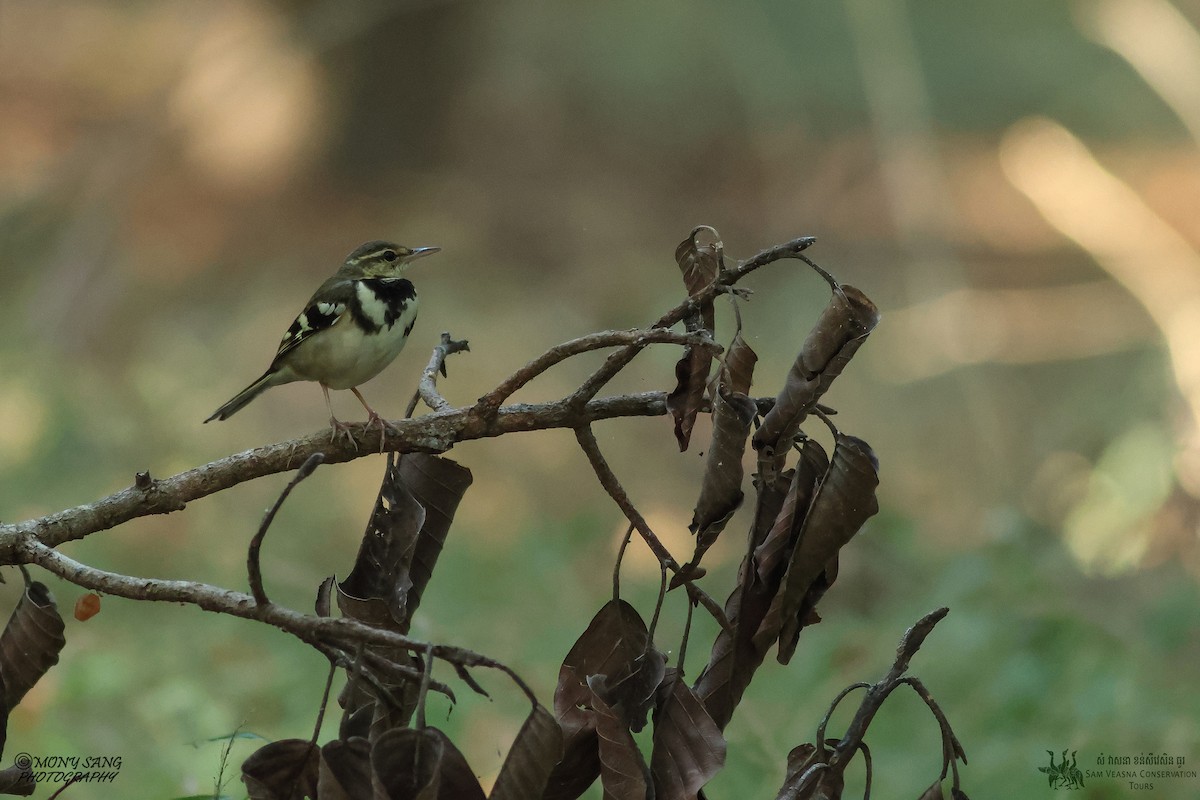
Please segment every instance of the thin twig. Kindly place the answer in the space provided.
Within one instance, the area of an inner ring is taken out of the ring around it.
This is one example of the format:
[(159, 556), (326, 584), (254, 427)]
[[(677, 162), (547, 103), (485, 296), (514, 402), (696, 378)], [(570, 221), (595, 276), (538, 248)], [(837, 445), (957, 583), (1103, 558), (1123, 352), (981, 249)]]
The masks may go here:
[(495, 410), (514, 393), (553, 366), (573, 356), (599, 349), (618, 346), (633, 346), (642, 347), (655, 343), (665, 343), (691, 347), (707, 348), (718, 354), (723, 348), (706, 335), (679, 333), (663, 328), (597, 332), (562, 343), (551, 348), (519, 369), (490, 392), (479, 399), (476, 408), (485, 412)]
[(943, 607), (928, 614), (906, 631), (899, 644), (894, 662), (887, 675), (869, 688), (845, 734), (836, 747), (831, 763), (844, 765), (863, 739), (869, 724), (886, 698), (901, 682), (902, 675), (907, 671), (910, 661), (934, 626), (948, 614), (948, 609)]
[(252, 594), (259, 606), (270, 603), (263, 585), (260, 562), (260, 551), (263, 540), (278, 511), (295, 486), (309, 476), (324, 459), (323, 453), (317, 452), (307, 458), (264, 517), (248, 548), (248, 579)]
[(624, 536), (617, 555), (613, 570), (613, 602), (620, 601), (620, 572), (626, 550), (631, 540), (634, 529), (633, 524), (630, 524)]
[(442, 332), (439, 345), (435, 345), (430, 361), (423, 371), (417, 388), (406, 410), (405, 419), (411, 418), (419, 400), (423, 400), (429, 408), (435, 412), (449, 410), (452, 405), (441, 396), (436, 387), (437, 374), (446, 375), (445, 362), (449, 355), (470, 350), (467, 340), (453, 340), (449, 332)]
[[(588, 459), (600, 483), (648, 545), (662, 566), (677, 574), (681, 571), (681, 567), (651, 529), (645, 519), (633, 504), (603, 455), (589, 424), (575, 429), (577, 440)], [(732, 632), (732, 627), (723, 610), (716, 601), (688, 580), (685, 584), (689, 597), (703, 605), (725, 630)]]

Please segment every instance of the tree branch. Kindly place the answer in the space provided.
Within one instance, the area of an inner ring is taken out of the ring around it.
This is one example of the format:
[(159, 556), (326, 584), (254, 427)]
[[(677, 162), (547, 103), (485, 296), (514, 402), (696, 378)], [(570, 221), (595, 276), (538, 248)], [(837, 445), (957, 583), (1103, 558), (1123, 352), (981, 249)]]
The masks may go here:
[[(273, 603), (259, 604), (252, 595), (198, 582), (134, 577), (97, 569), (74, 560), (29, 536), (24, 536), (15, 550), (19, 562), (36, 564), (70, 583), (106, 594), (136, 600), (192, 604), (204, 610), (267, 623), (321, 650), (331, 644), (345, 647), (362, 644), (433, 653), (434, 657), (462, 667), (483, 667), (497, 669), (514, 678), (512, 670), (491, 658), (465, 648), (429, 643), (345, 617), (323, 617), (304, 614)], [(528, 694), (528, 687), (517, 679), (518, 685)]]
[[(378, 442), (376, 428), (366, 433), (364, 423), (351, 425), (352, 437), (330, 442), (327, 428), (302, 438), (254, 448), (163, 479), (151, 479), (145, 489), (134, 485), (91, 503), (22, 522), (0, 525), (0, 564), (20, 563), (15, 551), (23, 537), (31, 535), (51, 548), (147, 515), (171, 513), (183, 509), (187, 503), (253, 479), (294, 469), (315, 453), (323, 452), (325, 464), (340, 463), (375, 454), (366, 442)], [(494, 417), (485, 419), (471, 409), (455, 409), (391, 423), (382, 433), (384, 451), (443, 453), (457, 442), (498, 436), (515, 432), (561, 428), (572, 429), (596, 420), (640, 416), (659, 416), (666, 413), (664, 392), (648, 392), (597, 399), (576, 410), (565, 400), (534, 404), (514, 404), (500, 408)]]

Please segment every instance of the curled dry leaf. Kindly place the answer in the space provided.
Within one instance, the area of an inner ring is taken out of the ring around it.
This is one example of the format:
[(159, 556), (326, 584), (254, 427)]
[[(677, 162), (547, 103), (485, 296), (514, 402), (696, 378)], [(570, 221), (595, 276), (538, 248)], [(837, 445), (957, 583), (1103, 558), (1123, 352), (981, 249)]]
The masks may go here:
[(370, 758), (371, 744), (364, 737), (352, 737), (346, 740), (336, 739), (324, 745), (320, 750), (317, 797), (321, 800), (354, 800), (372, 797), (372, 784)]
[[(564, 800), (577, 797), (600, 775), (602, 755), (598, 727), (601, 721), (595, 707), (598, 702), (615, 714), (627, 729), (641, 730), (665, 669), (665, 659), (650, 643), (648, 631), (637, 610), (623, 600), (611, 600), (602, 607), (568, 653), (561, 668), (554, 700), (555, 713), (564, 734), (563, 755), (549, 778), (544, 800)], [(618, 746), (619, 738), (609, 730), (609, 751)]]
[(413, 496), (426, 512), (425, 520), (420, 530), (411, 564), (411, 582), (406, 607), (409, 617), (419, 605), (421, 596), (431, 577), (459, 504), (474, 479), (470, 470), (449, 458), (421, 453), (410, 453), (402, 456), (399, 468), (401, 477)]
[(458, 505), (472, 480), (470, 471), (448, 458), (419, 453), (402, 454), (386, 471), (377, 502), (363, 539), (353, 570), (347, 578), (338, 584), (338, 606), (347, 616), (404, 633), (408, 630), (412, 615), (431, 576)]
[(443, 760), (445, 754), (444, 739), (436, 735), (433, 729), (398, 728), (388, 732), (375, 742), (371, 750), (372, 781), (375, 790), (374, 797), (389, 800), (437, 800), (440, 795)]
[[(680, 450), (685, 451), (689, 444), (696, 417), (702, 405), (713, 357), (710, 351), (704, 348), (688, 347), (676, 365), (676, 388), (667, 396), (666, 404), (674, 420), (674, 430)], [(723, 260), (723, 247), (715, 230), (707, 226), (698, 226), (676, 249), (675, 256), (690, 296), (694, 296), (717, 280)], [(715, 329), (715, 311), (710, 298), (702, 302), (696, 310), (683, 319), (688, 332), (707, 331), (711, 336)]]
[(542, 797), (546, 789), (551, 772), (563, 756), (563, 731), (551, 713), (540, 705), (536, 705), (524, 722), (511, 747), (489, 796), (489, 800), (524, 800)]
[(767, 413), (753, 440), (755, 448), (762, 450), (777, 450), (786, 448), (808, 414), (878, 323), (880, 316), (877, 308), (860, 290), (848, 285), (840, 285), (807, 337), (792, 367), (771, 411)]
[(675, 258), (682, 273), (685, 286), (690, 296), (694, 296), (714, 282), (718, 277), (723, 257), (723, 244), (717, 231), (710, 226), (702, 225), (694, 228), (687, 238), (678, 245), (675, 252)]
[(812, 770), (816, 765), (822, 764), (826, 754), (811, 743), (804, 743), (793, 748), (788, 754), (785, 779), (781, 788), (777, 795), (777, 800), (795, 800), (802, 797), (810, 797), (806, 790), (815, 784), (818, 770)]
[(808, 591), (838, 552), (858, 531), (868, 518), (879, 510), (875, 492), (878, 482), (878, 465), (875, 455), (867, 443), (855, 437), (839, 434), (828, 469), (800, 529), (781, 587), (755, 636), (756, 647), (763, 650), (779, 638), (785, 622), (797, 620)]
[(748, 395), (752, 384), (753, 373), (758, 357), (754, 350), (747, 344), (739, 331), (735, 334), (722, 364), (721, 377), (721, 389), (728, 391)]
[(619, 712), (594, 692), (589, 701), (596, 727), (600, 765), (600, 778), (606, 800), (645, 800), (651, 782), (649, 770), (634, 739), (628, 723)]
[(0, 677), (3, 681), (4, 705), (10, 712), (44, 674), (58, 662), (60, 652), (65, 645), (64, 624), (51, 593), (45, 585), (37, 581), (27, 581), (25, 590), (0, 637)]
[(316, 797), (319, 768), (319, 749), (307, 740), (293, 738), (272, 742), (258, 749), (244, 761), (241, 768), (243, 781), (251, 800), (301, 800), (306, 797)]
[(651, 770), (656, 800), (695, 800), (701, 788), (725, 766), (726, 742), (718, 726), (693, 692), (674, 670), (670, 670), (660, 690), (660, 702), (655, 712)]
[(712, 441), (706, 455), (705, 470), (700, 493), (689, 529), (697, 536), (696, 553), (691, 562), (698, 563), (700, 557), (715, 541), (743, 500), (742, 482), (744, 472), (742, 460), (756, 408), (754, 402), (744, 394), (732, 393), (718, 393), (714, 400)]
[(410, 568), (418, 536), (426, 517), (426, 510), (413, 496), (403, 479), (398, 465), (390, 461), (351, 574), (337, 584), (339, 609), (348, 617), (399, 632), (407, 631), (407, 595), (412, 585)]
[(698, 347), (687, 347), (675, 368), (677, 387), (666, 397), (666, 405), (674, 420), (674, 431), (680, 451), (686, 451), (689, 445), (696, 418), (703, 403), (704, 395), (713, 358), (709, 350)]
[(780, 570), (787, 562), (818, 486), (829, 466), (828, 457), (823, 449), (815, 440), (807, 439), (802, 446), (799, 462), (793, 474), (786, 498), (768, 534), (754, 552), (755, 566), (759, 579), (768, 585), (778, 586), (782, 576)]
[[(708, 662), (693, 686), (693, 690), (719, 728), (723, 730), (730, 720), (756, 670), (764, 659), (767, 648), (757, 649), (753, 639), (778, 587), (777, 583), (766, 585), (756, 577), (752, 556), (748, 554), (738, 571), (738, 581), (725, 606), (725, 613), (733, 629), (720, 631), (713, 645)], [(777, 517), (785, 500), (791, 475), (785, 473), (769, 478), (756, 478), (757, 495), (751, 544), (760, 541)]]

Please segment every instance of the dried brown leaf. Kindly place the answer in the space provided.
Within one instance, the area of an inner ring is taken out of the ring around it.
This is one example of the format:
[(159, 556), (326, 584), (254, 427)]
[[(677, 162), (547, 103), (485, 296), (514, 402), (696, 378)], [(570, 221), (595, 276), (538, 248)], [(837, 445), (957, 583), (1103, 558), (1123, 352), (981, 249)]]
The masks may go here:
[(7, 795), (26, 796), (32, 795), (38, 786), (29, 769), (14, 765), (0, 770), (0, 793)]
[(683, 275), (685, 286), (690, 296), (694, 296), (711, 284), (718, 276), (722, 263), (723, 245), (716, 230), (709, 226), (702, 225), (695, 228), (676, 248), (675, 257)]
[(485, 800), (485, 795), (464, 757), (444, 733), (435, 728), (404, 728), (391, 730), (374, 743), (370, 751), (375, 800)]
[(777, 585), (782, 577), (779, 571), (787, 562), (796, 541), (800, 527), (807, 514), (818, 485), (828, 469), (828, 457), (823, 449), (816, 441), (809, 439), (804, 442), (797, 467), (793, 474), (787, 495), (775, 521), (766, 537), (754, 552), (755, 569), (760, 580), (768, 584)]
[(563, 800), (577, 797), (593, 783), (601, 768), (597, 727), (599, 722), (594, 706), (597, 699), (619, 716), (626, 727), (640, 731), (664, 672), (665, 660), (660, 652), (650, 646), (648, 630), (637, 611), (623, 600), (608, 601), (595, 616), (564, 659), (554, 699), (555, 713), (564, 734), (563, 756), (550, 775), (544, 799)]
[[(655, 691), (663, 676), (665, 661), (661, 653), (651, 646), (647, 627), (636, 610), (624, 600), (610, 600), (596, 615), (564, 659), (564, 668), (570, 668), (571, 672), (560, 671), (560, 678), (555, 697), (555, 710), (560, 720), (569, 719), (578, 702), (586, 699), (591, 690), (586, 684), (592, 681), (606, 703), (620, 710), (635, 731), (644, 726), (646, 714), (652, 704)], [(598, 684), (594, 680), (598, 676), (603, 676)]]
[[(674, 430), (680, 450), (685, 451), (689, 444), (696, 417), (702, 405), (713, 358), (710, 349), (688, 347), (676, 365), (676, 387), (667, 397), (666, 404), (674, 420)], [(694, 296), (716, 280), (723, 261), (722, 245), (715, 230), (707, 226), (698, 226), (676, 249), (675, 256), (690, 296)], [(715, 328), (715, 313), (711, 299), (703, 302), (695, 311), (684, 318), (685, 327), (690, 332), (707, 331), (711, 336)]]
[(37, 581), (27, 581), (25, 590), (0, 637), (0, 677), (3, 681), (4, 707), (10, 712), (46, 672), (58, 662), (60, 652), (65, 645), (64, 623), (57, 609), (53, 596), (45, 585)]
[[(708, 662), (693, 686), (693, 690), (721, 730), (728, 724), (745, 690), (765, 656), (766, 648), (760, 650), (755, 647), (753, 637), (768, 609), (777, 589), (778, 584), (765, 584), (756, 577), (752, 555), (748, 554), (739, 568), (738, 581), (725, 606), (725, 613), (732, 626), (732, 631), (721, 630), (713, 645)], [(756, 478), (757, 495), (751, 545), (760, 540), (778, 516), (786, 496), (791, 476), (786, 473), (768, 479)]]
[(810, 743), (804, 743), (793, 748), (788, 754), (785, 779), (781, 788), (777, 795), (777, 800), (793, 800), (800, 797), (808, 797), (807, 793), (801, 794), (808, 788), (815, 784), (816, 774), (808, 771), (815, 765), (822, 762), (824, 754), (814, 745)]
[(843, 284), (832, 296), (828, 305), (807, 337), (772, 408), (766, 415), (753, 440), (756, 449), (776, 450), (786, 448), (806, 417), (878, 323), (880, 317), (877, 308), (859, 289)]
[(726, 743), (718, 727), (694, 693), (672, 670), (663, 687), (670, 690), (662, 693), (665, 698), (655, 712), (651, 766), (656, 800), (695, 800), (701, 788), (725, 765)]
[(752, 384), (753, 372), (758, 358), (756, 352), (746, 343), (739, 330), (735, 335), (725, 356), (722, 367), (722, 390), (748, 395)]
[(372, 778), (374, 800), (438, 800), (440, 789), (441, 763), (444, 752), (443, 741), (428, 729), (403, 728), (390, 731), (373, 744), (371, 754)]
[(700, 493), (689, 529), (697, 536), (696, 553), (691, 562), (698, 563), (700, 557), (715, 541), (743, 500), (742, 482), (744, 473), (742, 460), (753, 419), (757, 410), (753, 401), (744, 394), (732, 393), (728, 395), (718, 393), (714, 400), (712, 441), (706, 455), (705, 470)]
[(526, 719), (515, 739), (489, 795), (489, 800), (527, 800), (544, 796), (551, 773), (563, 755), (563, 732), (551, 713), (540, 705), (536, 705)]
[(865, 441), (839, 433), (828, 469), (802, 525), (780, 589), (754, 638), (756, 647), (763, 651), (778, 639), (785, 623), (796, 621), (809, 589), (842, 547), (855, 535), (868, 518), (879, 510), (875, 490), (878, 485), (878, 466), (874, 453)]
[(594, 693), (589, 703), (595, 720), (599, 751), (601, 783), (605, 800), (645, 800), (650, 782), (649, 771), (627, 723), (621, 714)]
[(426, 518), (426, 510), (414, 497), (402, 478), (398, 465), (393, 463), (387, 468), (374, 510), (363, 537), (353, 569), (347, 578), (337, 584), (338, 607), (344, 615), (362, 622), (400, 632), (407, 631), (407, 596), (412, 584), (410, 569), (419, 533)]
[(419, 605), (421, 596), (431, 577), (459, 504), (473, 480), (470, 470), (449, 458), (421, 453), (409, 453), (401, 457), (399, 469), (401, 477), (414, 497), (426, 510), (426, 517), (420, 531), (411, 564), (411, 583), (406, 606), (409, 619)]
[(675, 369), (677, 383), (676, 387), (666, 398), (666, 406), (674, 420), (674, 431), (680, 451), (686, 451), (689, 445), (696, 418), (702, 405), (713, 358), (710, 350), (698, 347), (686, 347), (682, 357), (677, 363)]
[(371, 744), (366, 738), (356, 737), (346, 740), (334, 740), (321, 747), (316, 795), (322, 800), (356, 800), (370, 797), (372, 793), (372, 784), (370, 758)]
[(405, 633), (439, 556), (458, 504), (472, 480), (470, 471), (450, 459), (421, 453), (402, 454), (386, 472), (376, 504), (352, 572), (338, 587), (338, 605), (346, 616)]
[(247, 789), (250, 800), (299, 800), (316, 797), (319, 769), (319, 749), (309, 741), (300, 739), (284, 739), (264, 745), (248, 757), (242, 764), (242, 779)]

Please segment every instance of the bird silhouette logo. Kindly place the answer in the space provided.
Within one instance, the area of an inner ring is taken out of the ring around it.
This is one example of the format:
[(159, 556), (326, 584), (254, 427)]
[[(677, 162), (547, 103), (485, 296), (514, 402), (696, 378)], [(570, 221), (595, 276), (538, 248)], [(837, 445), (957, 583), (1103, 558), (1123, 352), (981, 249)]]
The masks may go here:
[(1078, 789), (1084, 786), (1082, 770), (1077, 767), (1076, 758), (1077, 751), (1072, 751), (1070, 761), (1068, 762), (1066, 748), (1062, 751), (1060, 763), (1056, 763), (1054, 751), (1046, 750), (1050, 757), (1049, 766), (1038, 767), (1039, 771), (1047, 775), (1050, 788), (1055, 789)]

